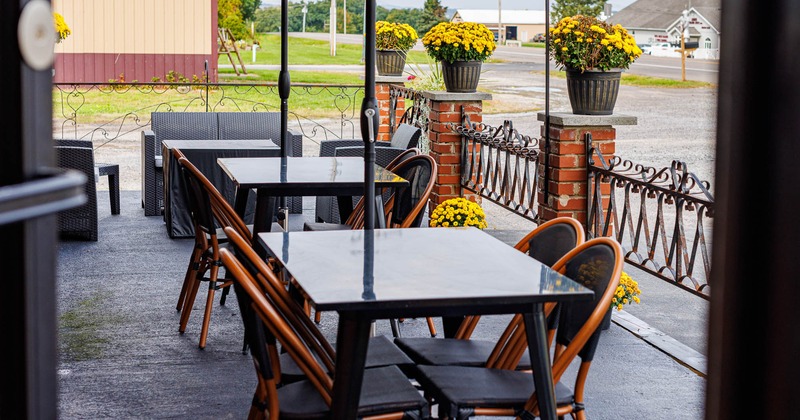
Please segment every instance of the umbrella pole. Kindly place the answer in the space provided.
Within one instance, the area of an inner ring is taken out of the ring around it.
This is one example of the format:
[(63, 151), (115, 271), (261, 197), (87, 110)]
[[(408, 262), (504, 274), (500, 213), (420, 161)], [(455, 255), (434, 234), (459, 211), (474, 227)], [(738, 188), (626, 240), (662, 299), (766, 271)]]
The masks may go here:
[[(285, 161), (287, 156), (288, 138), (288, 101), (291, 83), (288, 68), (288, 0), (281, 0), (281, 68), (279, 74), (279, 94), (281, 102), (280, 108), (281, 116), (281, 136), (280, 140), (281, 158)], [(284, 231), (288, 231), (288, 214), (287, 197), (281, 196), (279, 199), (279, 209), (277, 215), (278, 222)]]
[(365, 44), (364, 59), (365, 67), (365, 91), (361, 109), (361, 115), (360, 126), (363, 139), (365, 143), (364, 162), (364, 187), (365, 213), (364, 230), (374, 230), (376, 213), (374, 179), (375, 145), (376, 132), (379, 122), (377, 105), (375, 95), (375, 50), (376, 36), (375, 32), (376, 16), (376, 0), (365, 0), (365, 18), (364, 22)]

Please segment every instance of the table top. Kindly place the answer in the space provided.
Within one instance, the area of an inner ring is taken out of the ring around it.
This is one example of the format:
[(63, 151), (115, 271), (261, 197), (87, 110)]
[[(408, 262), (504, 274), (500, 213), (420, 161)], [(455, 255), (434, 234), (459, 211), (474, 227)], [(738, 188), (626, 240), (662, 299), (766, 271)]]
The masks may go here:
[(297, 286), (318, 310), (372, 310), (409, 312), (412, 307), (431, 315), (459, 312), (447, 309), (471, 309), (472, 313), (509, 313), (509, 305), (521, 307), (520, 312), (530, 311), (532, 303), (581, 299), (591, 299), (593, 292), (481, 230), (470, 228), (426, 228), (299, 232), (258, 233), (258, 239), (283, 265), (293, 278)]
[[(364, 179), (364, 159), (360, 157), (289, 157), (285, 158), (218, 158), (218, 163), (233, 181), (241, 187), (254, 188), (269, 186), (278, 187), (282, 186), (337, 187), (343, 188), (350, 187), (363, 187)], [(375, 186), (380, 187), (407, 185), (408, 181), (375, 164)]]
[(193, 149), (202, 150), (206, 150), (229, 149), (233, 148), (240, 149), (280, 149), (280, 147), (268, 139), (252, 140), (172, 140), (168, 139), (162, 141), (162, 145), (169, 149), (176, 148), (183, 150)]

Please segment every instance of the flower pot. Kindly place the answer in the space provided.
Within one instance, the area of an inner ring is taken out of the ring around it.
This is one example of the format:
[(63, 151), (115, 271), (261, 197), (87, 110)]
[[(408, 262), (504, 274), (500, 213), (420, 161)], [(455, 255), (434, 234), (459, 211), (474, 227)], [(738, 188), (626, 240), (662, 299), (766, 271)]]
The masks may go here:
[(441, 61), (442, 71), (445, 87), (447, 92), (464, 93), (471, 93), (475, 92), (480, 78), (481, 65), (482, 61), (456, 61), (452, 63), (445, 61)]
[(401, 50), (376, 50), (376, 62), (378, 75), (385, 76), (401, 76), (405, 67), (406, 57), (406, 52)]
[(589, 115), (612, 115), (618, 93), (622, 69), (611, 69), (607, 71), (599, 70), (587, 70), (582, 73), (578, 70), (567, 68), (566, 74), (568, 94), (571, 106), (574, 114)]

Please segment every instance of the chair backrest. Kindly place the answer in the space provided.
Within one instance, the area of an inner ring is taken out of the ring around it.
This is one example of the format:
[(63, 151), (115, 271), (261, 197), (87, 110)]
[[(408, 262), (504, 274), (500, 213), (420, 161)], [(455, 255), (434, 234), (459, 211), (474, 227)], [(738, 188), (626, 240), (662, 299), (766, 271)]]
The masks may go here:
[(155, 136), (156, 141), (154, 146), (156, 156), (161, 156), (161, 140), (209, 140), (218, 138), (218, 127), (217, 118), (214, 113), (206, 112), (151, 112), (151, 128)]
[[(221, 257), (227, 271), (234, 279), (234, 286), (238, 300), (240, 295), (245, 298), (244, 302), (240, 301), (240, 305), (252, 306), (267, 328), (294, 360), (328, 405), (330, 405), (333, 382), (332, 377), (335, 373), (335, 352), (330, 344), (298, 304), (291, 297), (272, 269), (259, 257), (249, 244), (232, 229), (228, 227), (224, 229), (230, 240), (236, 255), (226, 249), (221, 250)], [(254, 336), (248, 336), (251, 346), (262, 347), (263, 343), (253, 342)]]
[[(552, 267), (556, 262), (570, 251), (585, 241), (585, 231), (580, 222), (571, 217), (557, 217), (539, 225), (526, 235), (515, 245), (516, 249), (547, 265)], [(480, 316), (467, 316), (462, 322), (454, 338), (469, 339), (477, 326)], [(554, 330), (558, 319), (558, 312), (554, 312), (548, 319), (548, 326)], [(495, 351), (490, 359), (497, 358), (506, 344), (499, 344)], [(508, 328), (523, 334), (522, 330), (517, 331), (517, 326), (510, 324)], [(512, 333), (507, 327), (506, 333)]]
[(63, 211), (58, 213), (59, 232), (64, 236), (91, 240), (96, 241), (98, 237), (98, 215), (97, 198), (94, 167), (94, 150), (90, 147), (62, 146), (55, 145), (54, 148), (57, 167), (78, 170), (86, 175), (87, 181), (84, 185), (84, 190), (87, 200), (83, 205)]
[(73, 139), (53, 139), (54, 146), (67, 146), (76, 147), (93, 148), (93, 144), (91, 140)]
[(222, 228), (229, 226), (233, 227), (238, 233), (249, 241), (252, 239), (252, 232), (241, 217), (236, 212), (222, 194), (204, 174), (186, 158), (178, 148), (173, 148), (172, 150), (182, 169), (190, 172), (193, 177), (203, 189), (209, 201), (212, 215), (216, 220), (215, 226)]
[(404, 149), (415, 148), (417, 147), (422, 132), (420, 128), (405, 123), (401, 123), (397, 127), (391, 139), (391, 146)]
[[(361, 197), (355, 205), (351, 214), (345, 223), (355, 229), (363, 229), (364, 207), (363, 197)], [(390, 162), (385, 167), (386, 169), (392, 171), (400, 164), (412, 157), (421, 154), (420, 148), (410, 148), (400, 153)], [(384, 203), (388, 204), (393, 190), (388, 188), (382, 191)], [(391, 211), (391, 206), (385, 206), (384, 217)]]
[(179, 164), (186, 188), (187, 202), (192, 220), (195, 226), (196, 234), (210, 235), (216, 237), (216, 225), (214, 219), (214, 214), (211, 205), (211, 199), (206, 189), (203, 184), (205, 177), (194, 165), (189, 162), (179, 149), (173, 147), (172, 152), (177, 158)]
[[(624, 264), (624, 255), (621, 247), (617, 241), (608, 237), (599, 237), (587, 241), (572, 250), (553, 266), (554, 270), (558, 271), (595, 292), (594, 300), (562, 303), (560, 307), (560, 318), (555, 343), (566, 347), (564, 358), (579, 355), (583, 361), (591, 361), (598, 343), (601, 331), (597, 328), (604, 317), (609, 313), (611, 303), (621, 276)], [(554, 359), (554, 368), (560, 360)]]
[(387, 222), (387, 227), (398, 228), (419, 227), (432, 190), (438, 173), (438, 167), (433, 158), (428, 155), (421, 154), (412, 156), (397, 165), (392, 171), (396, 174), (409, 181), (409, 186), (396, 188), (390, 200), (392, 204), (391, 213)]

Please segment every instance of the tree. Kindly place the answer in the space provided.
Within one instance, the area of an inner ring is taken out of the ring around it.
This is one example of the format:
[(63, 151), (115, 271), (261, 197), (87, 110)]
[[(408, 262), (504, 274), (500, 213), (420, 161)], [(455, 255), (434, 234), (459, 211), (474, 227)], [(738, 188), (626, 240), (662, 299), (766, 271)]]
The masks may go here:
[(255, 15), (261, 4), (261, 0), (241, 0), (241, 9), (243, 20), (246, 22), (251, 22), (255, 20)]
[(218, 0), (218, 26), (222, 28), (228, 28), (237, 40), (244, 39), (251, 39), (251, 33), (245, 25), (241, 9), (242, 7), (242, 0)]
[(604, 10), (605, 0), (555, 0), (552, 11), (553, 16), (556, 21), (560, 20), (565, 17), (573, 16), (579, 14), (593, 17), (597, 17)]
[(442, 6), (440, 0), (425, 0), (425, 1), (422, 11), (421, 20), (418, 27), (414, 27), (416, 28), (420, 36), (424, 36), (431, 28), (439, 23), (447, 20), (446, 16), (447, 8)]

